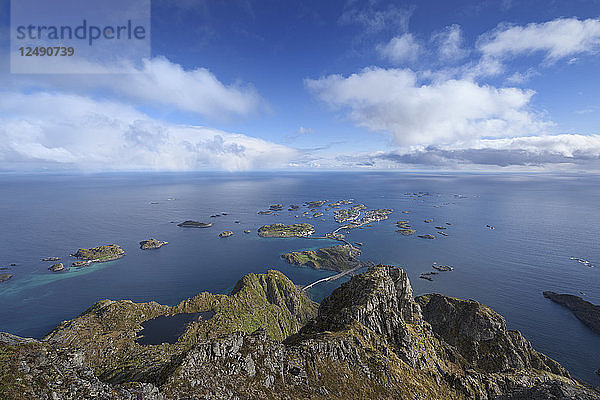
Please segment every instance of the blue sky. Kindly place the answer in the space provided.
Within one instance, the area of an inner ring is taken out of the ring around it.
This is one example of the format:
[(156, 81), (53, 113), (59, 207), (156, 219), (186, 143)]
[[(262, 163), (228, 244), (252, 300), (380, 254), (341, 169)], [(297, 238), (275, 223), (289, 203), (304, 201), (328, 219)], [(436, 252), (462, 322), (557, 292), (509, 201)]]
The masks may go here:
[(600, 0), (542, 1), (429, 1), (407, 2), (363, 1), (152, 1), (152, 56), (126, 74), (25, 75), (9, 73), (9, 1), (0, 1), (0, 43), (3, 49), (0, 83), (0, 170), (157, 170), (352, 169), (533, 170), (600, 171)]

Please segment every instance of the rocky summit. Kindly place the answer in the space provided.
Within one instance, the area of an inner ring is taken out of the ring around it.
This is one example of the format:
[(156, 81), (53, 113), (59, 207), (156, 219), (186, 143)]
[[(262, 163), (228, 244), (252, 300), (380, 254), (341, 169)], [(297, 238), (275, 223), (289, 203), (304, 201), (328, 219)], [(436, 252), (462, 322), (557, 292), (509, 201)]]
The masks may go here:
[[(105, 300), (97, 303), (74, 320), (63, 322), (41, 341), (0, 334), (0, 399), (389, 399), (584, 399), (600, 399), (600, 393), (574, 378), (561, 365), (533, 349), (530, 343), (517, 331), (507, 330), (504, 318), (488, 307), (471, 300), (461, 300), (437, 294), (414, 297), (406, 272), (399, 268), (379, 265), (343, 284), (318, 306), (307, 298), (291, 281), (278, 271), (245, 275), (228, 295), (200, 294), (173, 307), (158, 304)], [(136, 340), (145, 322), (158, 316), (210, 312), (211, 317), (190, 323), (175, 344), (141, 345)]]

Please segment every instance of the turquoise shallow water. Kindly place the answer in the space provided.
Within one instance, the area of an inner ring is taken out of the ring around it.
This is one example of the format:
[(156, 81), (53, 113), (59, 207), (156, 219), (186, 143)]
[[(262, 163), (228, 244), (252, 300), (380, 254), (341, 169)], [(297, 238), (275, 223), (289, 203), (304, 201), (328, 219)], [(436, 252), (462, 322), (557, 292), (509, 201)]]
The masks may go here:
[[(0, 175), (0, 266), (15, 276), (0, 286), (0, 330), (26, 336), (41, 337), (63, 320), (74, 318), (96, 301), (104, 298), (143, 301), (154, 300), (169, 306), (203, 291), (227, 293), (244, 273), (279, 269), (301, 286), (332, 273), (287, 265), (279, 256), (285, 252), (319, 247), (335, 242), (306, 239), (267, 239), (256, 236), (256, 229), (266, 223), (310, 222), (320, 235), (336, 227), (330, 210), (324, 216), (326, 220), (298, 218), (284, 209), (279, 216), (256, 214), (273, 203), (296, 204), (319, 199), (335, 200), (352, 198), (370, 208), (394, 208), (389, 220), (348, 233), (348, 240), (364, 242), (362, 260), (403, 266), (409, 274), (416, 295), (431, 292), (479, 300), (504, 315), (509, 328), (521, 330), (537, 349), (558, 360), (577, 376), (600, 387), (600, 379), (593, 371), (600, 367), (600, 335), (591, 332), (568, 311), (541, 296), (544, 290), (576, 294), (600, 305), (600, 176), (587, 176), (366, 173), (277, 173), (227, 174), (223, 173), (58, 175)], [(70, 265), (70, 254), (78, 248), (110, 243), (118, 243), (128, 252), (122, 259), (68, 272), (52, 273), (46, 269), (52, 264), (39, 261), (42, 257), (57, 256)], [(393, 221), (408, 219), (419, 234), (436, 233), (434, 227), (448, 222), (448, 236), (430, 240), (396, 234)], [(437, 274), (432, 282), (417, 278), (422, 272), (430, 271), (433, 262), (455, 266), (455, 271)], [(211, 229), (178, 228), (174, 223), (189, 219), (215, 222)], [(158, 250), (140, 251), (138, 241), (152, 237), (170, 242)], [(316, 286), (310, 293), (318, 301), (347, 278)], [(590, 260), (596, 267), (588, 267), (569, 258), (578, 257)], [(232, 237), (220, 239), (217, 234), (227, 229), (236, 232)], [(227, 212), (227, 216), (209, 218), (217, 212)], [(431, 225), (422, 221), (433, 218)], [(409, 195), (426, 191), (422, 196)]]

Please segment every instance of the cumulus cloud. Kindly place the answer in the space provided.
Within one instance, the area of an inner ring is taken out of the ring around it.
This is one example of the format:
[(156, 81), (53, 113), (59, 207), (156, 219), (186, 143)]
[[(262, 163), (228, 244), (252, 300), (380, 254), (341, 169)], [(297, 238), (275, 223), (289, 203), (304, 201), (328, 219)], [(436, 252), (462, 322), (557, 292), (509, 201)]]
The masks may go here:
[(12, 75), (4, 78), (4, 87), (18, 89), (29, 86), (39, 89), (68, 91), (85, 95), (91, 91), (116, 96), (122, 100), (132, 101), (140, 105), (166, 106), (179, 110), (196, 113), (203, 116), (220, 119), (233, 115), (243, 116), (258, 111), (263, 100), (251, 85), (226, 85), (206, 68), (187, 69), (162, 57), (143, 60), (142, 65), (137, 67), (127, 63), (118, 66), (119, 74), (111, 73), (115, 66), (88, 65), (85, 70), (93, 70), (98, 73), (92, 76), (85, 74), (61, 75), (32, 75), (22, 76)]
[(315, 80), (307, 79), (305, 83), (309, 90), (336, 109), (348, 110), (348, 117), (357, 124), (375, 131), (391, 132), (397, 145), (444, 143), (473, 139), (485, 136), (494, 137), (516, 136), (543, 132), (552, 125), (527, 108), (534, 91), (515, 88), (498, 88), (478, 84), (469, 80), (451, 80), (436, 82), (427, 85), (418, 83), (417, 74), (409, 69), (366, 68), (359, 73), (348, 76), (332, 75)]
[(416, 60), (421, 49), (419, 44), (412, 34), (408, 33), (392, 38), (389, 42), (384, 45), (377, 46), (377, 50), (381, 56), (397, 64)]
[(69, 168), (95, 170), (190, 170), (204, 169), (243, 170), (282, 167), (299, 155), (298, 151), (287, 147), (244, 135), (230, 133), (204, 127), (170, 124), (156, 120), (126, 104), (112, 101), (100, 101), (74, 94), (54, 93), (36, 93), (28, 94), (4, 92), (0, 94), (0, 166), (4, 169), (19, 169), (20, 165), (29, 168)]
[(492, 31), (480, 37), (477, 44), (478, 50), (482, 52), (484, 57), (500, 58), (537, 52), (542, 52), (548, 62), (554, 62), (560, 59), (583, 53), (596, 53), (600, 47), (600, 19), (592, 19), (580, 20), (576, 18), (561, 18), (542, 23), (533, 23), (523, 26), (502, 24)]
[(461, 25), (453, 24), (453, 25), (446, 27), (446, 29), (433, 35), (432, 36), (432, 41), (437, 45), (439, 57), (443, 60), (448, 61), (456, 61), (462, 59), (468, 55), (469, 51), (463, 48), (463, 39)]

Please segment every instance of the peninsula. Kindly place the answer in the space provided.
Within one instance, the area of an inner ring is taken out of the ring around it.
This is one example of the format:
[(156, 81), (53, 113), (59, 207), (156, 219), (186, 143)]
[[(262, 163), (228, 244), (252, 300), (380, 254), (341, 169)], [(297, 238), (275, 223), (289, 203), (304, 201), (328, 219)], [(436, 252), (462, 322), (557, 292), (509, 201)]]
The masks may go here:
[(560, 294), (550, 291), (544, 291), (543, 296), (571, 310), (578, 319), (595, 332), (600, 334), (600, 306), (596, 305), (584, 300), (580, 297), (568, 294)]

